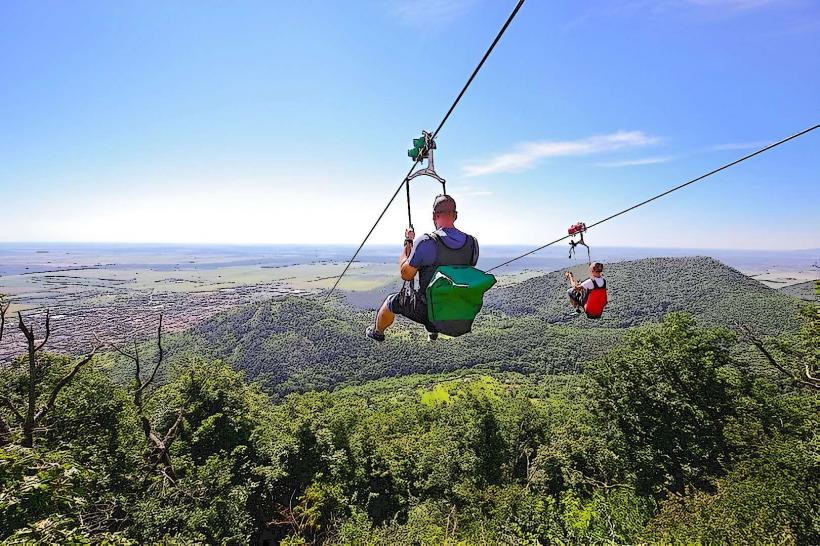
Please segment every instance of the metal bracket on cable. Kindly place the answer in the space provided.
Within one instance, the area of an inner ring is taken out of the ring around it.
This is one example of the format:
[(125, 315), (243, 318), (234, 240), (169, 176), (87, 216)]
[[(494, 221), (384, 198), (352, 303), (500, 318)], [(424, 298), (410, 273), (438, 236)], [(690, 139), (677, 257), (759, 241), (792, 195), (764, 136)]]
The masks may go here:
[(408, 151), (408, 155), (415, 160), (420, 156), (422, 160), (427, 160), (427, 166), (414, 172), (407, 177), (407, 181), (411, 180), (419, 176), (428, 176), (435, 179), (443, 185), (443, 193), (446, 194), (446, 181), (436, 173), (434, 165), (434, 158), (433, 153), (436, 148), (436, 145), (431, 133), (422, 130), (422, 138), (418, 139), (414, 139), (414, 148)]
[(410, 199), (410, 181), (415, 178), (421, 176), (428, 176), (438, 181), (442, 186), (442, 193), (446, 195), (446, 181), (436, 173), (434, 163), (434, 151), (436, 147), (432, 134), (426, 131), (422, 131), (422, 137), (413, 139), (413, 143), (414, 147), (408, 151), (408, 156), (417, 163), (427, 160), (427, 166), (409, 174), (404, 181), (406, 191), (407, 203), (408, 224), (410, 229), (414, 230), (412, 219)]
[[(568, 259), (570, 259), (574, 257), (576, 250), (576, 246), (582, 245), (586, 247), (588, 255), (588, 261), (591, 265), (590, 247), (584, 242), (584, 233), (586, 232), (587, 228), (586, 224), (582, 222), (578, 222), (568, 228), (568, 234), (572, 237), (569, 243), (570, 247)], [(577, 234), (580, 238), (577, 242), (574, 238)]]

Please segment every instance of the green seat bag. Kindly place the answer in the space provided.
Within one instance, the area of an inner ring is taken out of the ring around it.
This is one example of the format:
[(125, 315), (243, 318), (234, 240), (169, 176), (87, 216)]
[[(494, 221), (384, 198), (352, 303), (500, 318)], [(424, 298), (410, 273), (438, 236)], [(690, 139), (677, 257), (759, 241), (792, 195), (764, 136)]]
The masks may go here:
[(476, 239), (469, 235), (464, 245), (459, 248), (450, 248), (445, 245), (436, 231), (427, 235), (436, 243), (436, 256), (435, 265), (423, 266), (419, 269), (419, 291), (426, 303), (428, 326), (445, 335), (457, 336), (470, 332), (473, 321), (483, 305), (483, 295), (496, 281), (494, 277), (473, 267), (477, 260), (478, 252)]
[(426, 298), (428, 310), (428, 319), (439, 332), (449, 336), (458, 336), (470, 332), (474, 319), (482, 308), (484, 293), (497, 282), (494, 276), (467, 265), (443, 265), (437, 267), (435, 273), (426, 288)]

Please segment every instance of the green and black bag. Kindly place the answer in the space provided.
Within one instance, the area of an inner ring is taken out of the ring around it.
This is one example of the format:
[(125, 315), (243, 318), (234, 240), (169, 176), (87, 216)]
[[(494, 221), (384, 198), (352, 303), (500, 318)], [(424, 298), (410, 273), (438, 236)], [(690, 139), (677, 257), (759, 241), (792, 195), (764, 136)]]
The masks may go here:
[(474, 238), (468, 235), (467, 241), (461, 248), (451, 249), (444, 244), (437, 233), (433, 233), (429, 236), (437, 245), (436, 267), (421, 268), (419, 279), (419, 287), (427, 303), (428, 322), (440, 333), (451, 336), (458, 336), (470, 332), (474, 319), (483, 306), (483, 294), (496, 283), (495, 276), (480, 271), (473, 266), (477, 259), (477, 244)]
[(426, 297), (428, 312), (428, 319), (438, 332), (451, 336), (458, 336), (470, 332), (473, 321), (482, 308), (484, 293), (496, 283), (495, 277), (471, 266), (439, 266), (426, 289)]

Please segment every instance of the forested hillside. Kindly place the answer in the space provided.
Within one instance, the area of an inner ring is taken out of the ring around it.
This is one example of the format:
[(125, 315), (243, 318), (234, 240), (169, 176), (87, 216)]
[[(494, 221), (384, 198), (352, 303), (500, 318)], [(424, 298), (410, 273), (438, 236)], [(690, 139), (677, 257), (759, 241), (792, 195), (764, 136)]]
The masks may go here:
[(592, 335), (583, 330), (565, 325), (550, 326), (537, 317), (508, 317), (498, 313), (487, 313), (477, 322), (474, 334), (428, 344), (423, 328), (400, 323), (391, 330), (387, 342), (377, 344), (363, 336), (364, 328), (373, 321), (373, 313), (357, 311), (341, 305), (327, 306), (307, 299), (289, 298), (240, 308), (224, 314), (197, 328), (176, 346), (187, 348), (194, 345), (246, 372), (250, 378), (258, 379), (272, 392), (279, 395), (287, 392), (329, 388), (342, 383), (353, 383), (388, 376), (398, 376), (416, 373), (436, 373), (478, 366), (501, 370), (546, 374), (580, 370), (582, 360), (603, 355), (619, 336), (617, 331), (597, 331)]
[[(820, 322), (816, 308), (805, 309), (800, 329), (761, 342), (780, 384), (752, 372), (732, 356), (746, 343), (723, 328), (703, 328), (689, 315), (678, 314), (631, 330), (601, 358), (585, 363), (583, 373), (534, 377), (508, 372), (461, 370), (447, 374), (395, 377), (329, 392), (294, 393), (276, 402), (225, 363), (195, 355), (179, 356), (162, 385), (149, 383), (154, 355), (144, 354), (142, 378), (125, 383), (112, 380), (110, 355), (99, 356), (66, 383), (67, 372), (77, 365), (67, 358), (38, 352), (32, 368), (24, 357), (0, 374), (6, 395), (0, 430), (0, 541), (10, 544), (284, 544), (415, 545), (530, 544), (816, 544), (820, 541), (818, 441), (820, 407), (817, 354)], [(33, 391), (35, 407), (49, 407), (27, 447), (16, 411)], [(64, 389), (58, 398), (49, 397), (56, 386)]]
[(28, 352), (0, 371), (0, 541), (7, 543), (390, 545), (654, 543), (784, 544), (813, 545), (819, 543), (820, 318), (816, 305), (798, 310), (798, 302), (709, 259), (627, 261), (607, 268), (613, 304), (602, 322), (568, 314), (563, 281), (557, 272), (493, 291), (472, 335), (428, 343), (420, 327), (399, 322), (380, 345), (362, 335), (374, 315), (337, 301), (289, 298), (234, 308), (190, 332), (126, 346), (112, 346), (81, 359), (49, 354), (31, 331)]
[[(752, 324), (761, 331), (771, 334), (795, 327), (799, 303), (787, 294), (774, 290), (711, 258), (705, 257), (688, 257), (684, 258), (653, 258), (605, 264), (605, 272), (610, 300), (604, 318), (599, 321), (579, 321), (573, 326), (588, 327), (625, 328), (649, 321), (658, 322), (669, 312), (686, 312), (692, 314), (705, 323), (724, 325), (734, 321)], [(536, 316), (548, 318), (560, 316), (566, 309), (566, 283), (560, 270), (546, 275), (530, 279), (519, 284), (496, 289), (488, 293), (487, 306), (515, 316)], [(572, 269), (580, 281), (588, 276), (585, 265)]]
[(625, 328), (662, 319), (669, 312), (685, 310), (704, 324), (725, 325), (736, 321), (751, 327), (761, 334), (776, 334), (797, 327), (799, 302), (709, 258), (660, 258), (610, 264), (605, 271), (611, 301), (603, 319), (595, 321), (570, 314), (562, 272), (555, 272), (506, 287), (493, 289), (487, 295), (485, 309), (470, 335), (427, 344), (423, 329), (400, 319), (383, 344), (376, 344), (363, 336), (364, 328), (374, 320), (374, 314), (339, 303), (328, 305), (302, 298), (292, 298), (239, 307), (198, 326), (179, 346), (196, 346), (246, 372), (249, 378), (261, 380), (268, 390), (277, 394), (333, 387), (337, 384), (416, 373), (436, 373), (474, 366), (532, 374), (547, 374), (580, 371), (584, 363), (604, 355), (623, 334)]

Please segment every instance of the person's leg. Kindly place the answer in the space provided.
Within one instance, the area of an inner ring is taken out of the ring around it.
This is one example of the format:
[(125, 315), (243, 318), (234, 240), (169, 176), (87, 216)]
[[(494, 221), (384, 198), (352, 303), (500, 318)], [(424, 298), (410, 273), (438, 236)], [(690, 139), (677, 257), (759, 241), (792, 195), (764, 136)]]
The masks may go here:
[(391, 298), (389, 297), (383, 303), (377, 314), (376, 321), (376, 330), (382, 333), (389, 327), (392, 325), (395, 319), (395, 315), (390, 308), (390, 302)]
[(427, 337), (428, 341), (434, 341), (438, 339), (438, 333), (434, 326), (428, 322), (423, 323), (427, 332)]
[(437, 338), (437, 333), (433, 325), (429, 323), (427, 312), (427, 306), (423, 299), (419, 298), (402, 298), (400, 294), (393, 294), (387, 298), (380, 308), (377, 314), (375, 324), (367, 328), (366, 333), (367, 337), (380, 341), (384, 341), (384, 331), (392, 325), (396, 315), (401, 315), (414, 322), (424, 325), (428, 333), (428, 339), (431, 340)]
[(567, 291), (568, 298), (573, 308), (577, 309), (580, 304), (580, 297), (579, 299), (580, 294), (573, 288), (569, 288)]
[(394, 294), (387, 297), (377, 313), (376, 317), (375, 324), (367, 327), (365, 335), (370, 338), (380, 342), (385, 340), (384, 331), (394, 322), (395, 314), (392, 307), (398, 294)]
[(568, 291), (569, 300), (573, 307), (575, 312), (579, 314), (583, 313), (586, 301), (587, 295), (587, 290), (581, 290), (579, 291), (571, 288)]

